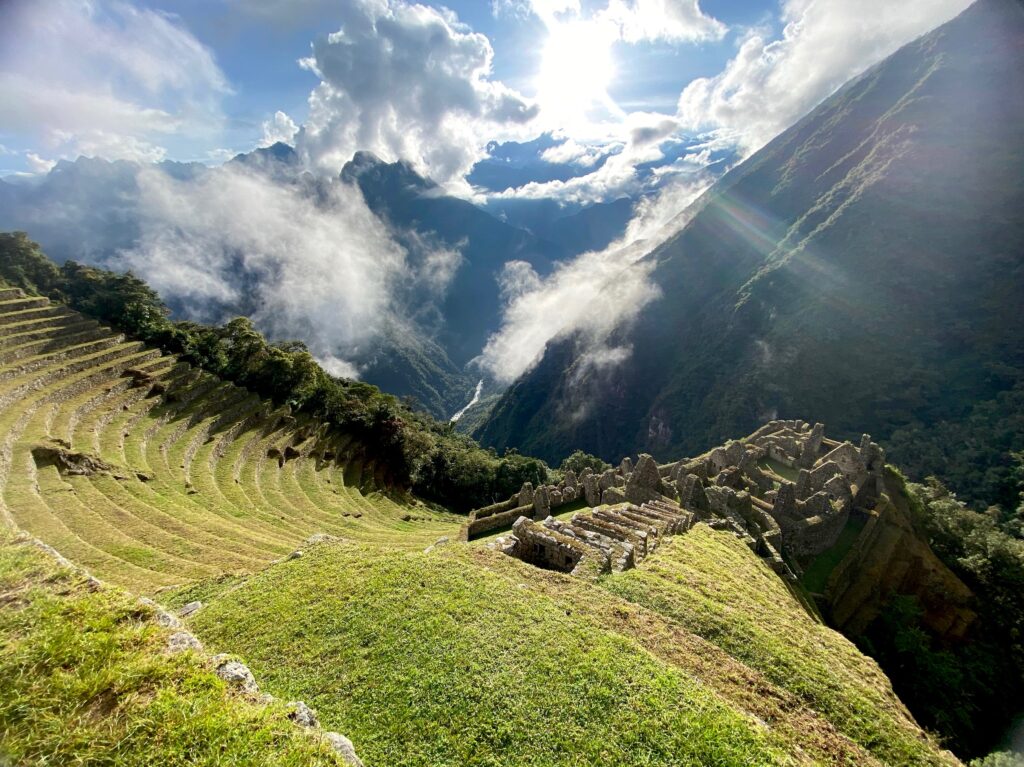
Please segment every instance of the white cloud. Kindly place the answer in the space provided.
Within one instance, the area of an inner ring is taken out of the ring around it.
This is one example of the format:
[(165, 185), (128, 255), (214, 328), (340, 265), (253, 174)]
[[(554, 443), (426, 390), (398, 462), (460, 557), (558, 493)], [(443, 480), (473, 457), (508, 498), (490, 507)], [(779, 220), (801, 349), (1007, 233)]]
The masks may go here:
[(631, 44), (646, 41), (660, 41), (677, 42), (714, 40), (721, 39), (727, 31), (726, 25), (704, 13), (699, 6), (699, 0), (610, 0), (608, 6), (599, 16), (607, 19), (618, 26), (620, 39)]
[(557, 164), (574, 164), (581, 167), (590, 167), (597, 163), (600, 159), (622, 145), (617, 144), (595, 145), (582, 144), (574, 139), (568, 138), (562, 142), (545, 150), (539, 157), (546, 162)]
[[(636, 166), (646, 163), (658, 163), (664, 159), (663, 147), (667, 141), (673, 141), (678, 124), (674, 119), (661, 114), (636, 112), (628, 115), (621, 124), (612, 127), (615, 136), (595, 145), (580, 156), (599, 158), (604, 155), (609, 155), (602, 165), (591, 173), (564, 180), (531, 183), (499, 193), (496, 197), (534, 199), (551, 198), (570, 203), (590, 203), (609, 200), (626, 195), (635, 195), (645, 190)], [(699, 173), (708, 162), (708, 153), (691, 155), (653, 175), (651, 182), (660, 185), (664, 183), (668, 174), (679, 173), (691, 176)], [(575, 143), (565, 151), (565, 157), (570, 157), (576, 148), (584, 149), (586, 145)], [(542, 156), (549, 161), (564, 155), (559, 152), (549, 154), (550, 150)]]
[(374, 338), (393, 313), (392, 301), (396, 281), (407, 274), (405, 251), (396, 244), (383, 224), (368, 210), (358, 190), (338, 182), (330, 186), (324, 204), (314, 204), (300, 188), (279, 184), (242, 168), (227, 166), (213, 170), (192, 181), (178, 181), (156, 170), (144, 169), (138, 175), (141, 237), (135, 248), (119, 253), (109, 266), (133, 270), (193, 318), (220, 321), (239, 307), (249, 309), (256, 324), (273, 338), (300, 338), (335, 371), (351, 375), (356, 371), (345, 358)]
[(793, 123), (850, 78), (885, 57), (904, 44), (944, 22), (969, 5), (970, 0), (859, 0), (785, 0), (782, 7), (783, 35), (774, 41), (756, 32), (743, 39), (737, 54), (718, 76), (691, 81), (679, 98), (679, 116), (690, 129), (721, 128), (735, 132), (747, 152), (755, 150)]
[(523, 17), (534, 14), (549, 24), (562, 14), (579, 14), (581, 10), (580, 0), (492, 0), (491, 6), (493, 14), (498, 17), (505, 15), (516, 17)]
[(369, 150), (387, 160), (406, 159), (441, 183), (459, 180), (483, 154), (488, 140), (526, 136), (522, 127), (534, 118), (537, 110), (514, 91), (490, 78), (493, 51), (487, 38), (468, 29), (449, 11), (393, 0), (356, 0), (334, 9), (341, 29), (314, 42), (311, 55), (300, 63), (322, 80), (309, 98), (310, 116), (297, 137), (297, 146), (314, 165), (335, 172), (359, 149)]
[(26, 161), (31, 172), (35, 174), (44, 174), (50, 171), (56, 165), (56, 161), (45, 159), (30, 151), (25, 153)]
[(666, 186), (656, 197), (641, 202), (623, 237), (602, 251), (586, 253), (559, 267), (549, 277), (542, 279), (525, 262), (512, 262), (506, 265), (502, 278), (503, 298), (506, 302), (501, 329), (491, 336), (477, 364), (501, 383), (511, 383), (538, 361), (549, 341), (579, 332), (585, 345), (584, 359), (587, 367), (601, 367), (622, 362), (630, 351), (622, 347), (610, 347), (607, 342), (609, 334), (623, 323), (635, 318), (645, 305), (660, 294), (648, 278), (654, 262), (641, 258), (681, 228), (685, 222), (684, 210), (709, 185), (706, 177), (696, 181), (679, 180)]
[(271, 119), (266, 120), (262, 124), (263, 137), (259, 143), (259, 147), (268, 147), (279, 142), (287, 144), (292, 144), (299, 127), (286, 112), (278, 110)]
[(54, 153), (71, 155), (103, 152), (114, 158), (151, 159), (161, 155), (160, 143), (170, 135), (200, 135), (220, 128), (220, 99), (231, 90), (212, 54), (172, 15), (112, 0), (37, 0), (33, 2), (14, 2), (5, 7), (0, 43), (0, 101), (5, 105), (0, 115), (0, 130), (25, 136)]

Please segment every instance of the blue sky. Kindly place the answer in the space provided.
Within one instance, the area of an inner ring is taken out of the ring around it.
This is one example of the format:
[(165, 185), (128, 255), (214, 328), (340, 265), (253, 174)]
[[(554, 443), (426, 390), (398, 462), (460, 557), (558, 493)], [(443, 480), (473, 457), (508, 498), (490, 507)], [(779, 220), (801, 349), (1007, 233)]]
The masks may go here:
[[(368, 149), (389, 160), (406, 159), (456, 193), (472, 194), (464, 178), (492, 142), (527, 141), (549, 132), (565, 144), (540, 160), (573, 165), (584, 181), (510, 190), (509, 194), (595, 200), (639, 191), (636, 168), (666, 165), (666, 178), (712, 157), (696, 136), (720, 150), (726, 143), (742, 155), (763, 144), (857, 72), (962, 10), (969, 0), (621, 0), (463, 0), (419, 5), (405, 0), (7, 0), (0, 11), (0, 175), (43, 173), (56, 161), (84, 155), (118, 159), (217, 162), (279, 138), (294, 143), (311, 169), (335, 173), (356, 149)], [(678, 149), (696, 146), (689, 159)]]

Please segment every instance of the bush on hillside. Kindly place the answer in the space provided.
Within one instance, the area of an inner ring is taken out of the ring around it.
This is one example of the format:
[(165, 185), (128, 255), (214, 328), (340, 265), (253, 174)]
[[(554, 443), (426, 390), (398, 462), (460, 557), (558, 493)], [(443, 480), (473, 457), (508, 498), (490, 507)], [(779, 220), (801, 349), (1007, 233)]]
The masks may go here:
[(570, 470), (579, 475), (584, 468), (589, 468), (595, 473), (600, 474), (611, 466), (600, 458), (596, 456), (577, 449), (561, 462), (560, 469), (563, 473)]

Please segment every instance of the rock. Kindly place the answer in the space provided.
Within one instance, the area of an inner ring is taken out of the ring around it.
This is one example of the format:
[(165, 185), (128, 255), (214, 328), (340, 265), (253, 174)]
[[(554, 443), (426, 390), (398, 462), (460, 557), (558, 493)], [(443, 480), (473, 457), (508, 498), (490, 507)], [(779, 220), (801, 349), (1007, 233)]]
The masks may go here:
[(151, 599), (143, 597), (139, 599), (139, 603), (151, 608), (154, 613), (154, 619), (158, 625), (168, 628), (178, 628), (182, 626), (181, 621), (175, 616), (166, 611)]
[(245, 693), (254, 694), (258, 693), (258, 686), (253, 675), (246, 665), (238, 661), (231, 660), (225, 655), (218, 655), (213, 658), (216, 674), (227, 683), (240, 689)]
[(592, 474), (584, 474), (582, 478), (582, 483), (585, 500), (589, 506), (594, 507), (600, 505), (601, 498), (601, 494), (598, 477)]
[(575, 488), (577, 484), (577, 476), (573, 470), (569, 469), (564, 473), (564, 479), (565, 487), (570, 488)]
[(177, 631), (168, 638), (167, 648), (168, 652), (175, 653), (183, 652), (187, 650), (191, 650), (201, 652), (203, 647), (200, 641), (193, 635), (186, 631)]
[(540, 486), (535, 493), (533, 503), (535, 513), (534, 516), (536, 520), (542, 520), (550, 516), (552, 501), (550, 492), (546, 486)]
[(203, 603), (200, 601), (192, 601), (183, 606), (178, 612), (179, 616), (186, 617), (194, 613), (203, 607)]
[(357, 755), (355, 751), (354, 746), (348, 738), (336, 732), (325, 732), (321, 735), (349, 767), (365, 767)]
[(623, 490), (617, 487), (610, 487), (603, 491), (601, 499), (602, 504), (611, 505), (624, 502), (626, 498)]
[(61, 475), (88, 476), (110, 471), (113, 467), (99, 458), (82, 453), (73, 452), (64, 448), (44, 446), (32, 447), (31, 453), (38, 467), (55, 466)]
[(301, 558), (303, 556), (303, 552), (300, 550), (296, 550), (289, 554), (285, 559), (288, 560), (293, 560)]
[(518, 507), (533, 505), (535, 493), (532, 483), (526, 481), (519, 492), (517, 500), (517, 505)]
[(550, 506), (553, 508), (562, 505), (564, 501), (562, 491), (555, 489), (550, 492)]
[(614, 469), (608, 469), (601, 474), (599, 478), (599, 489), (603, 491), (615, 485), (616, 475)]
[(443, 536), (438, 539), (431, 545), (424, 549), (424, 553), (429, 553), (435, 549), (446, 545), (451, 542), (449, 536)]
[(325, 543), (338, 541), (342, 540), (339, 537), (324, 533), (316, 533), (307, 538), (306, 545), (313, 545), (321, 543)]
[(624, 476), (628, 476), (633, 470), (633, 465), (631, 460), (628, 456), (623, 458), (620, 464), (619, 470), (620, 474)]
[(319, 726), (319, 721), (315, 711), (302, 701), (295, 701), (288, 704), (289, 709), (288, 718), (300, 726), (308, 728), (315, 728)]
[(642, 454), (626, 483), (625, 492), (625, 498), (631, 502), (639, 505), (659, 497), (661, 482), (657, 464), (649, 454)]

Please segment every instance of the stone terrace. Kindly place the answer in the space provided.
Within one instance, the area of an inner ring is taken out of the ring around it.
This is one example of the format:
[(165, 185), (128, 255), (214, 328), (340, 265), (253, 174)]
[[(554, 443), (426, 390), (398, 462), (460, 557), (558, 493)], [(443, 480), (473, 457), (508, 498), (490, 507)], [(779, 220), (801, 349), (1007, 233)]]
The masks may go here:
[[(684, 533), (698, 522), (736, 534), (780, 576), (795, 580), (799, 565), (834, 545), (854, 509), (871, 510), (884, 492), (884, 451), (865, 434), (857, 446), (824, 438), (824, 426), (797, 420), (773, 420), (744, 439), (726, 443), (699, 456), (659, 466), (650, 455), (640, 455), (635, 465), (627, 456), (618, 467), (596, 474), (586, 468), (578, 477), (570, 470), (558, 485), (534, 488), (528, 483), (509, 500), (472, 512), (461, 532), (463, 540), (512, 526), (510, 531), (488, 545), (537, 566), (588, 576), (634, 568), (668, 536)], [(556, 519), (551, 513), (582, 501), (589, 509), (576, 512), (570, 520)]]

